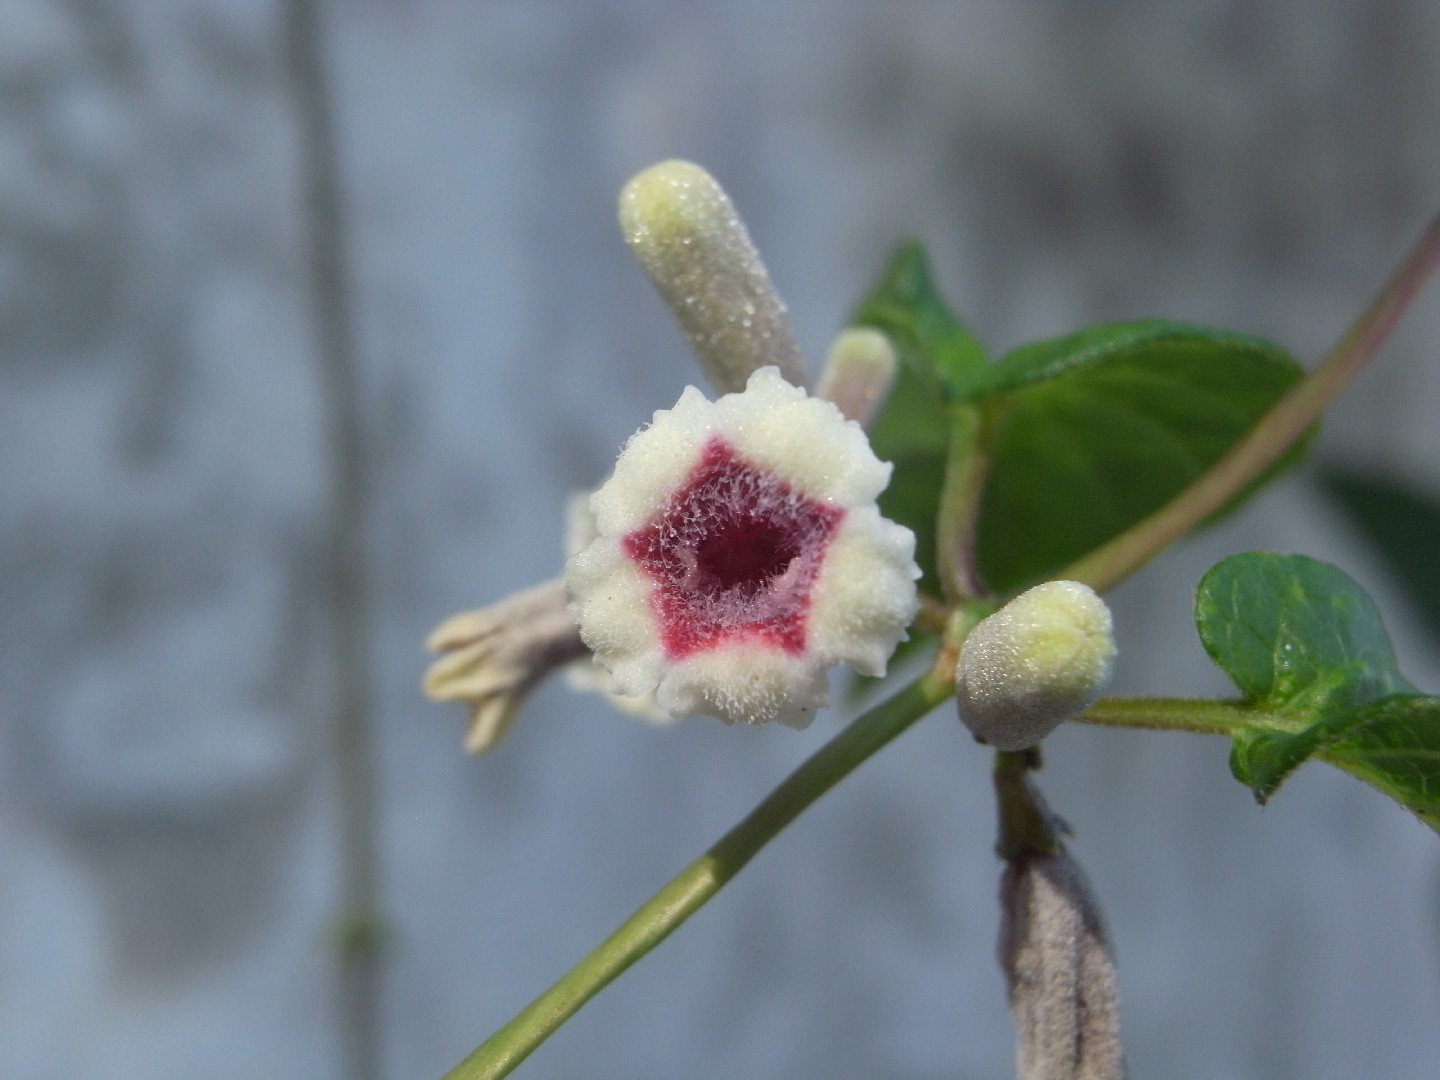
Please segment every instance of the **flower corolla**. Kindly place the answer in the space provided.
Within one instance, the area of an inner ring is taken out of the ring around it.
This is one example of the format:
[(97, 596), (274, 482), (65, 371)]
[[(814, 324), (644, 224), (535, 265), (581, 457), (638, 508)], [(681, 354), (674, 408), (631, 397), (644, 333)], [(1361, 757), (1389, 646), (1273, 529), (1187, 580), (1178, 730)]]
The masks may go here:
[(859, 424), (844, 419), (835, 406), (787, 383), (773, 366), (752, 373), (744, 390), (709, 401), (693, 386), (626, 443), (610, 479), (590, 498), (598, 536), (567, 563), (565, 579), (582, 638), (622, 695), (654, 694), (658, 705), (673, 716), (709, 714), (730, 723), (804, 725), (827, 700), (826, 668), (846, 662), (864, 674), (880, 675), (917, 610), (913, 533), (881, 517), (874, 501), (888, 483), (891, 467), (876, 458)]

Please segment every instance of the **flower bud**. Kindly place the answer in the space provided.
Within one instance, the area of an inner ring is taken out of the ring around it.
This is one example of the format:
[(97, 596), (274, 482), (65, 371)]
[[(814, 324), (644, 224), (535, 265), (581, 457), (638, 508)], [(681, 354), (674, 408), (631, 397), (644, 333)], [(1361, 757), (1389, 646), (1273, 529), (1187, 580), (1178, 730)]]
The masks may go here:
[(776, 366), (791, 385), (804, 386), (804, 360), (783, 304), (734, 206), (718, 183), (701, 166), (673, 159), (653, 166), (633, 177), (620, 192), (619, 215), (624, 238), (679, 325), (717, 393), (743, 391), (750, 373), (766, 365)]
[(868, 327), (852, 327), (842, 331), (832, 343), (814, 395), (834, 403), (844, 417), (867, 428), (883, 404), (894, 381), (898, 363), (895, 351), (887, 337), (879, 331)]
[(1001, 750), (1022, 750), (1038, 743), (1063, 721), (1074, 718), (1096, 701), (1109, 682), (1115, 653), (1110, 612), (1102, 599), (1089, 587), (1078, 582), (1052, 581), (1028, 590), (976, 625), (964, 642), (957, 670), (957, 698), (961, 719), (979, 739)]

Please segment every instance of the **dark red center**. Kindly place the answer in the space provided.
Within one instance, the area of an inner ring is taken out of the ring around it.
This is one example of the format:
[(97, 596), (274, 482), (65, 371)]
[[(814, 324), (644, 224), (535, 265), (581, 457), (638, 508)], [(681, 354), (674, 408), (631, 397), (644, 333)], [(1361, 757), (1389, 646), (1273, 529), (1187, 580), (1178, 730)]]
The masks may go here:
[(811, 590), (828, 544), (845, 512), (811, 499), (774, 475), (742, 459), (722, 437), (709, 441), (685, 484), (672, 494), (656, 521), (623, 537), (622, 550), (645, 570), (655, 585), (652, 599), (666, 656), (676, 660), (732, 640), (758, 640), (771, 643), (793, 654), (803, 652)]

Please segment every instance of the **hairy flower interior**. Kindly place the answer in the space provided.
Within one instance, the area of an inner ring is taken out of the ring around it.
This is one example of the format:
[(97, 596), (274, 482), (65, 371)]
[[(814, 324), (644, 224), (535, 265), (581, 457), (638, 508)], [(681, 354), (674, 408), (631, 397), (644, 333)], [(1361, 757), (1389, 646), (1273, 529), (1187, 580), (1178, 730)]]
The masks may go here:
[(811, 590), (830, 540), (844, 515), (843, 509), (812, 500), (775, 475), (742, 459), (728, 442), (718, 436), (708, 441), (686, 483), (670, 497), (657, 520), (623, 538), (623, 551), (643, 568), (655, 585), (651, 599), (666, 656), (676, 660), (730, 641), (762, 641), (796, 655), (804, 651)]

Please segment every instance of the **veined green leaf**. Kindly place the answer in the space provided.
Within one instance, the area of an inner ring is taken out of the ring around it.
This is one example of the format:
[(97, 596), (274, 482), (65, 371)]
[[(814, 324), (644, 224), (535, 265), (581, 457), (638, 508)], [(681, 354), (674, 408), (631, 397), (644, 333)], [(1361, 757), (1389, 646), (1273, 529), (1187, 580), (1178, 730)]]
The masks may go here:
[(1165, 320), (1154, 319), (1123, 323), (1098, 324), (1064, 336), (1019, 346), (993, 364), (972, 371), (971, 378), (955, 387), (959, 400), (977, 401), (1119, 361), (1137, 361), (1149, 364), (1178, 364), (1194, 357), (1205, 363), (1220, 350), (1232, 357), (1257, 357), (1259, 362), (1289, 359), (1287, 354), (1272, 343), (1251, 336)]
[(1414, 688), (1400, 672), (1377, 606), (1355, 581), (1333, 565), (1304, 556), (1251, 552), (1228, 557), (1205, 574), (1197, 589), (1195, 616), (1201, 640), (1213, 660), (1235, 681), (1247, 701), (1267, 710), (1307, 720), (1336, 713), (1394, 693), (1413, 692)]
[(1387, 792), (1433, 827), (1440, 828), (1440, 699), (1419, 694), (1400, 671), (1376, 605), (1358, 584), (1336, 567), (1307, 557), (1252, 552), (1229, 557), (1208, 571), (1197, 588), (1196, 625), (1208, 654), (1232, 679), (1256, 714), (1256, 722), (1235, 735), (1231, 757), (1232, 772), (1264, 802), (1290, 773), (1311, 756), (1320, 756)]
[[(981, 572), (992, 588), (1004, 594), (1047, 576), (1161, 508), (1210, 467), (1302, 376), (1302, 370), (1282, 349), (1257, 339), (1174, 323), (1151, 321), (1098, 326), (1060, 339), (1022, 346), (960, 388), (961, 396), (997, 410), (990, 473), (982, 504), (977, 548)], [(1251, 490), (1295, 459), (1297, 449)]]
[(983, 347), (953, 313), (934, 285), (924, 249), (915, 241), (906, 241), (896, 250), (876, 285), (851, 318), (852, 324), (870, 326), (883, 331), (896, 347), (904, 371), (944, 391), (946, 400), (955, 397), (955, 388), (970, 382), (986, 370), (986, 354)]
[(1321, 751), (1322, 757), (1390, 795), (1414, 812), (1433, 829), (1440, 832), (1440, 698), (1423, 695), (1405, 695), (1383, 699), (1356, 711), (1343, 735)]

